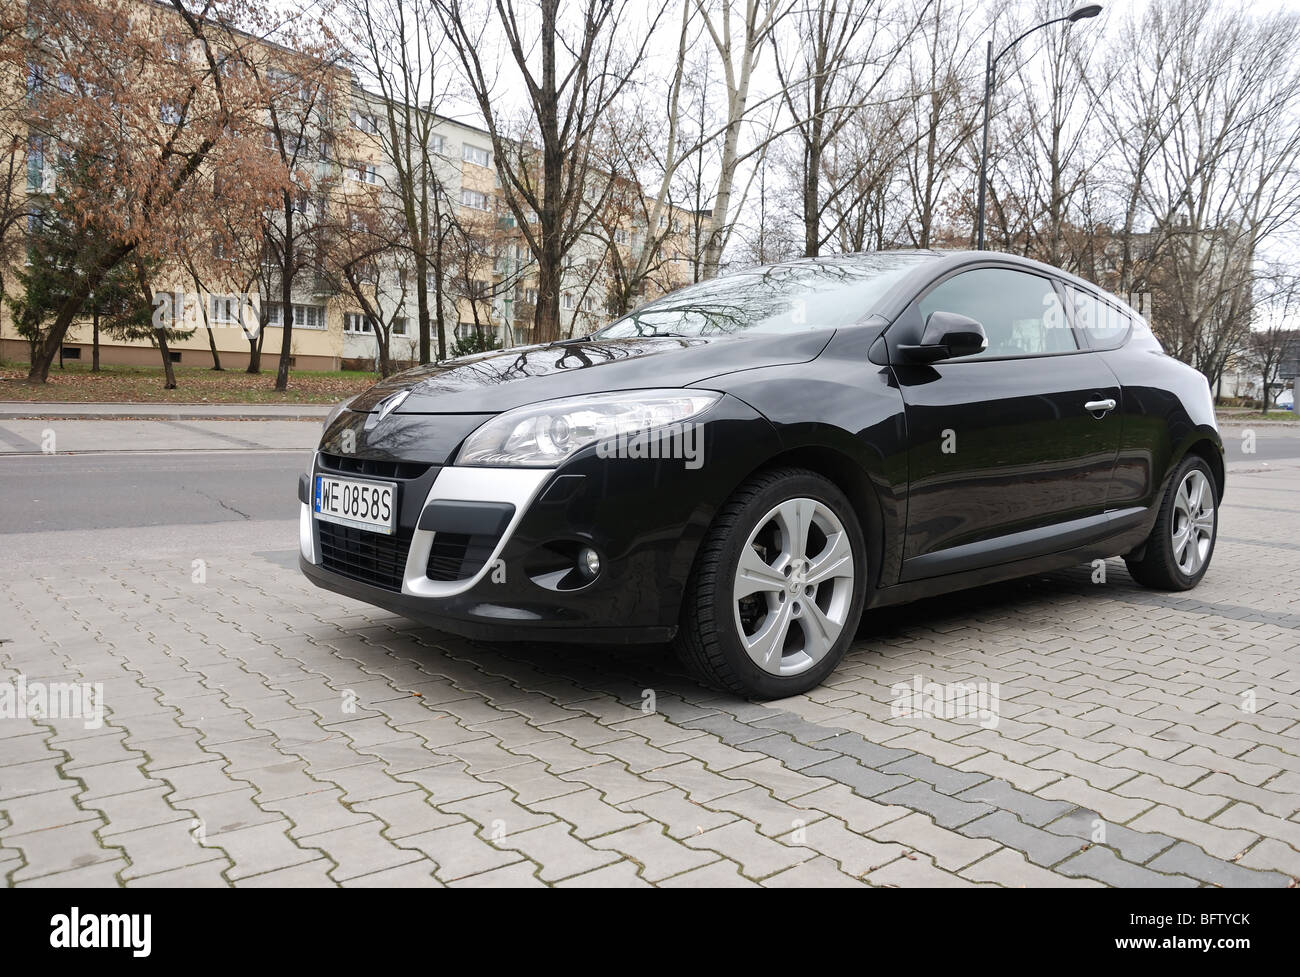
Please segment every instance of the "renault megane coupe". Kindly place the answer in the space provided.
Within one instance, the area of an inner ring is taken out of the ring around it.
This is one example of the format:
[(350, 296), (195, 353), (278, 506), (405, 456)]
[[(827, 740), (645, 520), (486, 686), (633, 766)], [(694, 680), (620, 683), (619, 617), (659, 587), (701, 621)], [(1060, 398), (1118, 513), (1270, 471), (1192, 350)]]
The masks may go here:
[(985, 252), (905, 251), (798, 260), (720, 277), (651, 301), (588, 337), (473, 356), (418, 368), (380, 382), (330, 414), (311, 468), (299, 483), (301, 569), (316, 584), (460, 635), (491, 640), (673, 642), (685, 663), (708, 685), (756, 699), (789, 696), (822, 683), (845, 654), (864, 612), (877, 607), (1120, 555), (1134, 580), (1153, 588), (1184, 591), (1200, 582), (1212, 557), (1226, 471), (1207, 379), (1165, 353), (1145, 322), (1125, 303), (1079, 278), (1034, 261)]

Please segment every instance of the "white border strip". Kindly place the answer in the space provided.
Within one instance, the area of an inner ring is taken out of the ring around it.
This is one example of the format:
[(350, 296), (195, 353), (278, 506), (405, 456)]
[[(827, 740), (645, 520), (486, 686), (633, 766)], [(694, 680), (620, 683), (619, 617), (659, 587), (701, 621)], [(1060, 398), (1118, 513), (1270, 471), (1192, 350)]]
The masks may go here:
[(453, 581), (434, 581), (427, 576), (427, 565), (435, 533), (431, 531), (416, 529), (409, 549), (402, 590), (406, 595), (437, 598), (453, 596), (471, 589), (488, 574), (541, 488), (555, 472), (550, 468), (443, 467), (436, 477), (421, 511), (433, 501), (464, 501), (509, 503), (514, 505), (515, 511), (492, 553), (473, 578)]

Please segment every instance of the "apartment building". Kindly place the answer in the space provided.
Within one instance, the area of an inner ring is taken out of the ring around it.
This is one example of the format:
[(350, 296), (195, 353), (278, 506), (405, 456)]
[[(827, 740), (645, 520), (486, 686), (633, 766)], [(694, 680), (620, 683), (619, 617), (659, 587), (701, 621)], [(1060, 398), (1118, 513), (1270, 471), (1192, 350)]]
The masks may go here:
[[(418, 317), (413, 262), (401, 248), (370, 256), (353, 276), (364, 279), (370, 314), (364, 308), (326, 240), (313, 266), (295, 271), (290, 308), (285, 308), (276, 267), (238, 275), (229, 272), (229, 262), (214, 260), (199, 278), (176, 262), (164, 267), (153, 287), (173, 327), (193, 331), (168, 342), (172, 361), (187, 366), (211, 367), (213, 345), (227, 369), (243, 369), (260, 332), (264, 369), (273, 364), (281, 349), (283, 324), (292, 320), (292, 367), (303, 371), (377, 367), (380, 329), (389, 335), (390, 358), (400, 364), (418, 359)], [(475, 336), (507, 347), (533, 340), (532, 318), (537, 296), (534, 261), (515, 218), (503, 200), (490, 136), (483, 128), (432, 114), (431, 168), (443, 208), (453, 217), (458, 234), (442, 255), (442, 307), (448, 346)], [(333, 96), (309, 117), (315, 121), (280, 139), (294, 155), (294, 168), (311, 174), (312, 191), (293, 204), (295, 226), (344, 225), (361, 199), (385, 199), (395, 185), (396, 171), (387, 157), (388, 105), (349, 76), (337, 71), (331, 79)], [(680, 229), (690, 225), (688, 213), (669, 207), (655, 230), (645, 227), (645, 216), (630, 208), (578, 242), (567, 258), (561, 293), (561, 332), (567, 336), (586, 335), (610, 320), (612, 251), (617, 248), (625, 264), (649, 238), (666, 252), (635, 304), (689, 282), (693, 274)], [(159, 352), (148, 339), (124, 339), (98, 333), (101, 363), (157, 364)], [(32, 139), (26, 160), (27, 190), (35, 199), (50, 193), (57, 182), (56, 155)], [(63, 342), (63, 360), (89, 360), (96, 337), (95, 315), (88, 314), (74, 323)], [(9, 307), (0, 309), (0, 359), (22, 361), (28, 357), (28, 342), (17, 334)], [(277, 46), (261, 41), (267, 75), (288, 100), (298, 96), (294, 75), (277, 64)], [(282, 229), (283, 219), (271, 216), (273, 231)], [(170, 106), (160, 105), (163, 122)]]

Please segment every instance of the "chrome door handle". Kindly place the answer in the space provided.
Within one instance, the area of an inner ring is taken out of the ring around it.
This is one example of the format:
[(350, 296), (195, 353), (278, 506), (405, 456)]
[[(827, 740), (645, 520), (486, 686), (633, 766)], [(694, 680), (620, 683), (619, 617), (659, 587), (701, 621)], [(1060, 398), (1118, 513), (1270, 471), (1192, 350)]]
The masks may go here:
[(1101, 399), (1087, 402), (1084, 406), (1087, 411), (1092, 412), (1106, 412), (1114, 409), (1118, 405), (1115, 399)]

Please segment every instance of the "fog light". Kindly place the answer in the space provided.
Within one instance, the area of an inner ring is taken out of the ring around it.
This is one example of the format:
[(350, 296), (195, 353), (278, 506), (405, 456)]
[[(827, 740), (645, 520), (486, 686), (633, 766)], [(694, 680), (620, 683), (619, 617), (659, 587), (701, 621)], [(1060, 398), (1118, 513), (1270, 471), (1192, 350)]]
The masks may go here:
[(585, 546), (578, 554), (577, 567), (587, 579), (594, 579), (600, 571), (600, 559), (595, 550)]

